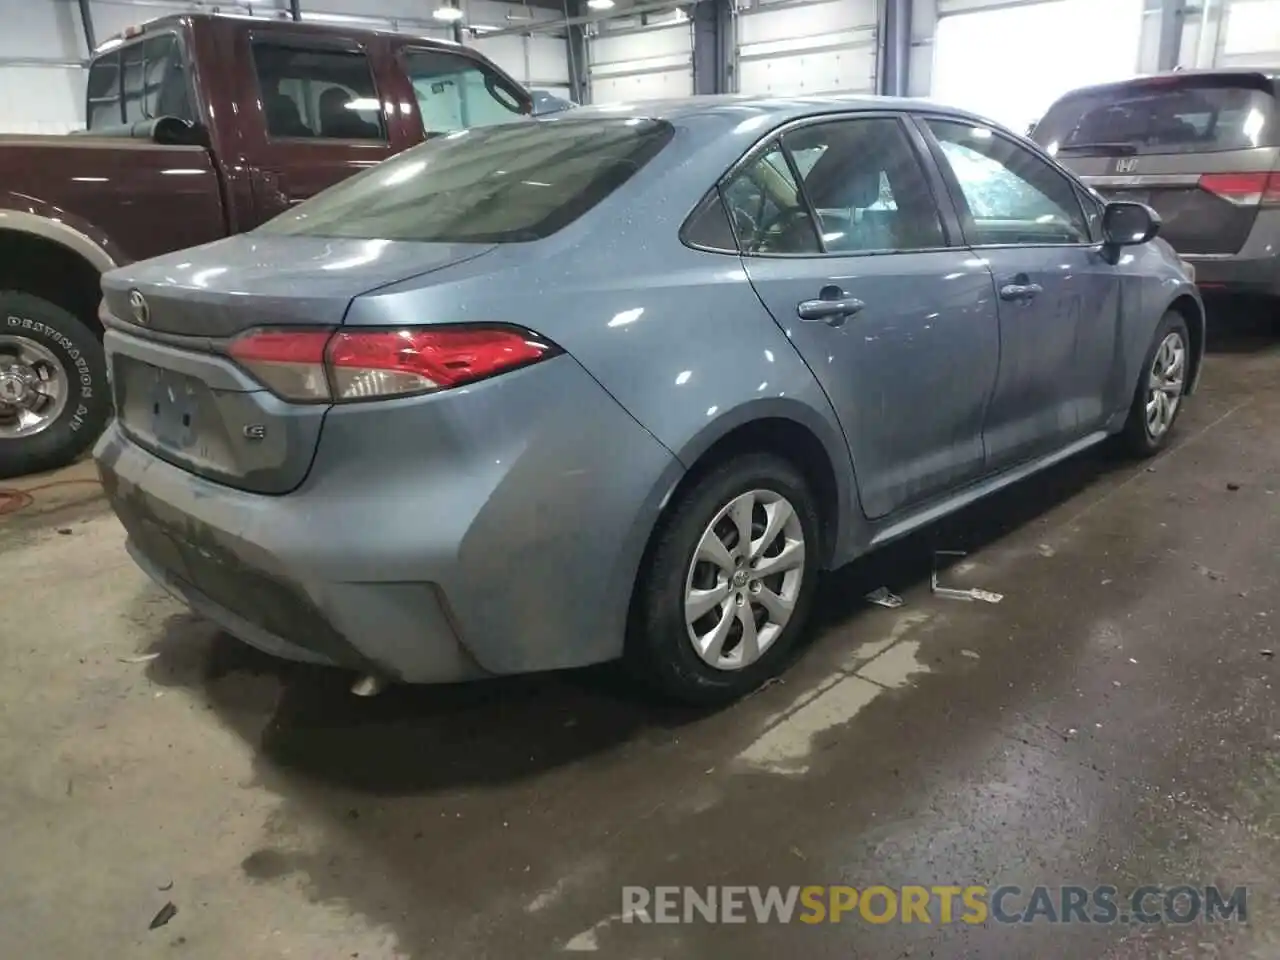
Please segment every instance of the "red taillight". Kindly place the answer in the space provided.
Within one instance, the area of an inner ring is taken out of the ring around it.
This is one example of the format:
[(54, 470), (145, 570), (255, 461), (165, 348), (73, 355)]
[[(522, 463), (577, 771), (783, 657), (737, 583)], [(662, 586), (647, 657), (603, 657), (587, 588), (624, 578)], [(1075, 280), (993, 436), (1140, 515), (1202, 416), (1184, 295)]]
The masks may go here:
[(1235, 204), (1242, 206), (1280, 206), (1280, 173), (1238, 173), (1204, 174), (1199, 181), (1199, 186), (1203, 189)]
[(474, 325), (382, 330), (299, 331), (253, 331), (234, 340), (228, 353), (274, 392), (286, 399), (305, 402), (368, 400), (447, 389), (536, 362), (554, 351), (552, 345), (523, 330), (507, 326)]

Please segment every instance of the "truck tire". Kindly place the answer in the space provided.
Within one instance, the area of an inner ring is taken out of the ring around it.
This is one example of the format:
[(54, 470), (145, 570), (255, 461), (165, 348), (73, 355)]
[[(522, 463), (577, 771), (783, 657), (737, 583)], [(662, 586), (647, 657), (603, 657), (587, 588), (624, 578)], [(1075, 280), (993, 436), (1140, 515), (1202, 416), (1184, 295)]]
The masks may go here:
[(40, 297), (16, 291), (0, 291), (0, 479), (54, 469), (70, 463), (87, 450), (100, 435), (112, 411), (103, 348), (96, 334), (66, 310)]

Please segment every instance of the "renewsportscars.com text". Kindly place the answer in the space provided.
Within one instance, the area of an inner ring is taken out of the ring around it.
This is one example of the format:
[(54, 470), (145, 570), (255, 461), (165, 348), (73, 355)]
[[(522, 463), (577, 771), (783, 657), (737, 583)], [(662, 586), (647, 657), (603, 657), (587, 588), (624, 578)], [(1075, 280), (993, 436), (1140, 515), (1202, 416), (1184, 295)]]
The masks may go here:
[(622, 920), (633, 923), (799, 923), (814, 924), (846, 922), (921, 924), (1031, 924), (1139, 924), (1247, 921), (1247, 887), (1236, 887), (1226, 892), (1215, 886), (1139, 886), (1125, 893), (1113, 886), (962, 886), (954, 885), (889, 887), (877, 885), (865, 887), (813, 885), (784, 887), (734, 886), (704, 887), (660, 886), (653, 887), (627, 886), (622, 889)]

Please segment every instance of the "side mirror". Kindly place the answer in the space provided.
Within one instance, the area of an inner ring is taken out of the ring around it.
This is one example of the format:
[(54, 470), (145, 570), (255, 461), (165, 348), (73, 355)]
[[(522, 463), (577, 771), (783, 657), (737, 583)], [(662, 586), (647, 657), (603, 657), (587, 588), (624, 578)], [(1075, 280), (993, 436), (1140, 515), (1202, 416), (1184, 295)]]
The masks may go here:
[(1118, 247), (1144, 244), (1157, 236), (1163, 223), (1159, 216), (1152, 208), (1144, 204), (1130, 201), (1110, 201), (1106, 206), (1103, 213), (1102, 230), (1105, 241), (1109, 246)]

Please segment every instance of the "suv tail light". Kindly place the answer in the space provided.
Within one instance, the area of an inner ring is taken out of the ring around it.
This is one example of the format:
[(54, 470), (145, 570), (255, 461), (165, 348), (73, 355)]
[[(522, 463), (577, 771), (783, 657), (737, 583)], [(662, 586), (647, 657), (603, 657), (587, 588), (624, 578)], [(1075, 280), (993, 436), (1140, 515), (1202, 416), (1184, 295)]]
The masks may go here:
[(444, 390), (528, 365), (559, 352), (554, 345), (523, 329), (498, 325), (463, 325), (389, 330), (253, 330), (233, 340), (228, 350), (231, 357), (280, 397), (294, 402), (338, 402), (371, 400)]
[(1280, 206), (1280, 171), (1269, 173), (1238, 173), (1204, 174), (1199, 181), (1199, 186), (1203, 189), (1239, 206)]

